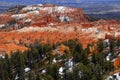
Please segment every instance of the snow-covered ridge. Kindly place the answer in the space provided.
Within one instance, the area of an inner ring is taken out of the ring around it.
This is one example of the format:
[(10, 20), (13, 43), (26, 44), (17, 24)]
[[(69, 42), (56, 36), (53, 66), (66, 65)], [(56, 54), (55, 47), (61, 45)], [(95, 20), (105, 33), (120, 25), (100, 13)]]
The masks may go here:
[(30, 15), (34, 15), (32, 14), (37, 15), (39, 15), (39, 11), (35, 10), (36, 11), (31, 11), (26, 13), (18, 14), (14, 14), (11, 16), (12, 18), (21, 19), (28, 17)]
[(26, 12), (30, 11), (39, 10), (37, 11), (44, 10), (48, 11), (48, 13), (57, 12), (58, 13), (62, 13), (72, 11), (74, 11), (74, 9), (69, 7), (61, 6), (45, 6), (41, 4), (37, 6), (28, 6), (22, 9), (22, 10)]
[(44, 11), (48, 13), (48, 14), (55, 13), (53, 12), (58, 13), (65, 13), (72, 12), (76, 10), (76, 8), (74, 8), (63, 6), (44, 6), (43, 4), (39, 4), (35, 6), (29, 5), (28, 6), (23, 8), (21, 11), (21, 13), (15, 14), (14, 14), (11, 16), (12, 18), (21, 19), (25, 18), (31, 15), (39, 15), (42, 10), (44, 13)]
[(19, 19), (24, 18), (28, 16), (27, 14), (17, 14), (10, 16), (13, 18)]

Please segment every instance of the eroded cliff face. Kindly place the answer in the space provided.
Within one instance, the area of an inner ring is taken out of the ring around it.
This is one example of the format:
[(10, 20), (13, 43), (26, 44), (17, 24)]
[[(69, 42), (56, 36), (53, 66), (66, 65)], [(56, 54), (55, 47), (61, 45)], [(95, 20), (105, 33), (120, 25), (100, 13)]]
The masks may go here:
[(4, 52), (9, 53), (12, 51), (21, 50), (23, 51), (28, 49), (28, 48), (24, 46), (27, 45), (34, 43), (36, 40), (42, 43), (47, 43), (54, 44), (54, 43), (66, 41), (70, 39), (78, 39), (78, 41), (82, 43), (84, 48), (90, 43), (95, 42), (100, 38), (103, 39), (111, 39), (112, 37), (116, 37), (116, 38), (120, 36), (120, 21), (114, 20), (102, 20), (94, 21), (94, 18), (92, 18), (84, 14), (81, 8), (73, 8), (69, 7), (52, 5), (48, 4), (46, 5), (42, 4), (38, 4), (38, 5), (27, 6), (22, 8), (16, 7), (11, 10), (8, 11), (10, 12), (5, 12), (4, 14), (0, 14), (0, 37), (1, 35), (0, 42), (0, 48), (1, 52)]

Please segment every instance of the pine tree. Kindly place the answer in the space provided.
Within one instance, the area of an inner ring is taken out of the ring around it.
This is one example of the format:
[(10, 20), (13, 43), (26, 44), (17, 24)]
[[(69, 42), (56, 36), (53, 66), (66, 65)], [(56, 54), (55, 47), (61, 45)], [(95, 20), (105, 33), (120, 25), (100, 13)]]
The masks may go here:
[(30, 71), (30, 73), (28, 75), (28, 79), (31, 80), (36, 80), (35, 73), (34, 71)]
[(92, 74), (90, 68), (88, 66), (84, 65), (81, 63), (80, 63), (76, 65), (73, 70), (73, 80), (91, 80), (92, 77), (91, 76)]
[(82, 44), (78, 43), (75, 47), (74, 52), (76, 52), (81, 53), (83, 49), (82, 48)]
[(1, 80), (5, 80), (4, 68), (2, 67), (4, 67), (3, 64), (2, 59), (0, 59), (0, 78)]
[(98, 45), (98, 50), (99, 52), (103, 51), (104, 47), (104, 44), (101, 38), (100, 40), (99, 38), (98, 42), (97, 47)]
[(47, 73), (46, 71), (47, 75), (51, 75), (54, 80), (58, 80), (59, 78), (59, 70), (57, 69), (59, 69), (57, 64), (52, 64), (48, 66), (47, 69)]

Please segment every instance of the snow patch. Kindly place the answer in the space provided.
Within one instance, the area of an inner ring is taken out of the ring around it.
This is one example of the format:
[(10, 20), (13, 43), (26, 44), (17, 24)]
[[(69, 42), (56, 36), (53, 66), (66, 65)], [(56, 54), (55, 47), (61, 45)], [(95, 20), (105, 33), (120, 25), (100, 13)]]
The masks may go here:
[[(120, 73), (116, 73), (112, 75), (107, 77), (105, 80), (120, 80)], [(113, 78), (113, 76), (114, 76), (114, 77)]]
[(43, 74), (47, 72), (46, 71), (45, 69), (43, 70), (42, 71)]
[(25, 72), (29, 72), (31, 69), (27, 67), (24, 69)]
[(59, 69), (59, 74), (62, 75), (63, 75), (63, 71), (64, 69), (65, 68), (61, 67)]
[(41, 5), (43, 4), (38, 4), (38, 6), (28, 6), (22, 9), (24, 11), (33, 11), (38, 10), (36, 11), (44, 10), (48, 11), (48, 13), (56, 12), (59, 13), (63, 13), (73, 11), (75, 10), (72, 8), (68, 8), (64, 6), (56, 6), (48, 7)]
[(19, 19), (22, 19), (28, 16), (27, 14), (17, 14), (10, 16), (13, 18)]
[(0, 28), (3, 28), (5, 25), (6, 24), (0, 24)]
[(57, 61), (54, 57), (53, 62), (54, 63), (58, 62)]

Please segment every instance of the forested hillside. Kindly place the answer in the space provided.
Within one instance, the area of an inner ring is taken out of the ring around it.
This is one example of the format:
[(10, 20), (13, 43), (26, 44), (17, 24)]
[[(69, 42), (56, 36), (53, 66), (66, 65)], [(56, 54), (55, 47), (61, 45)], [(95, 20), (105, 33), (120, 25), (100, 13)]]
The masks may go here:
[[(119, 40), (114, 41), (114, 40), (109, 41), (111, 42), (102, 41), (104, 40), (99, 40), (99, 42), (95, 44), (90, 44), (84, 49), (82, 48), (82, 44), (77, 41), (77, 39), (75, 40), (69, 40), (65, 42), (54, 44), (53, 45), (47, 44), (41, 44), (38, 42), (33, 43), (35, 44), (30, 45), (30, 49), (26, 51), (23, 52), (19, 51), (13, 52), (9, 57), (6, 53), (5, 57), (0, 58), (0, 80), (102, 80), (106, 79), (109, 74), (119, 68), (119, 66), (113, 63), (112, 60), (116, 58), (118, 54), (116, 56), (117, 50), (118, 48), (119, 50), (120, 42)], [(110, 53), (112, 55), (108, 57), (110, 58), (109, 59), (107, 58)]]

